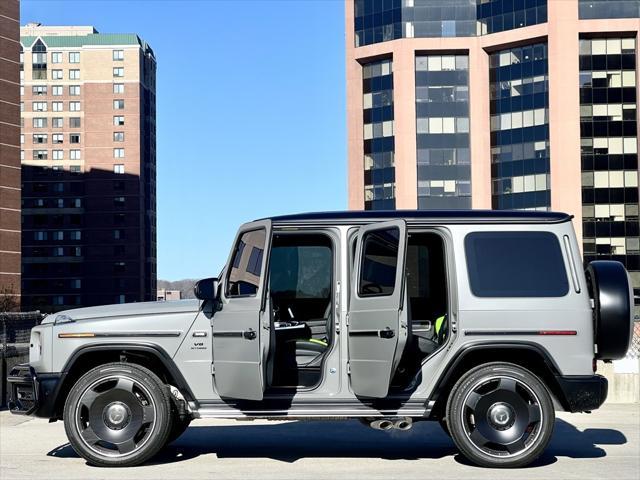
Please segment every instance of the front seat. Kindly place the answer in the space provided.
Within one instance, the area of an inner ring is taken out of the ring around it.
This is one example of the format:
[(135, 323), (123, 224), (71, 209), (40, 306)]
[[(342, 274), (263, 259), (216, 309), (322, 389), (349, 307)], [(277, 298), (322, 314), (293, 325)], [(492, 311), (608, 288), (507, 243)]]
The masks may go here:
[[(321, 323), (313, 320), (308, 320), (306, 324), (310, 324), (311, 338), (307, 339), (298, 339), (290, 340), (290, 342), (295, 342), (295, 353), (296, 363), (298, 367), (312, 367), (319, 366), (322, 360), (324, 354), (328, 348), (330, 343), (330, 336), (332, 329), (331, 320), (332, 322), (332, 304), (330, 301), (325, 310)], [(319, 324), (324, 328), (318, 329), (314, 328), (314, 324)]]

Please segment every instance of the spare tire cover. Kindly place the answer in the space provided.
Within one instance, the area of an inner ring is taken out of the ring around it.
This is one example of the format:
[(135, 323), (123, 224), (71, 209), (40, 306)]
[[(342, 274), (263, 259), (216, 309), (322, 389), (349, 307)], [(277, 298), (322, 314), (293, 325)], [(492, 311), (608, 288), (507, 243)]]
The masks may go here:
[(594, 314), (594, 335), (597, 348), (596, 358), (604, 360), (613, 360), (623, 358), (629, 349), (633, 332), (633, 295), (630, 280), (626, 269), (619, 261), (591, 261), (586, 269), (586, 273), (590, 294), (595, 303)]

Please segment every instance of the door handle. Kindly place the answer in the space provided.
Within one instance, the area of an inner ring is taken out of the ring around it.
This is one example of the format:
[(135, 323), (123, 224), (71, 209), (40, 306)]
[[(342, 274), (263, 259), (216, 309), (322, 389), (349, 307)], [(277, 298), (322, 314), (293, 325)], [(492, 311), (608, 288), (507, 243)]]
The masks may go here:
[(233, 331), (213, 332), (212, 337), (239, 337), (244, 338), (250, 340), (257, 338), (257, 333), (252, 329), (245, 331)]
[(394, 337), (396, 332), (388, 327), (386, 329), (378, 331), (378, 336), (381, 338), (386, 339), (390, 339)]
[(386, 329), (380, 330), (353, 330), (349, 331), (349, 336), (376, 336), (380, 338), (386, 339), (390, 339), (395, 337), (395, 331), (387, 327)]

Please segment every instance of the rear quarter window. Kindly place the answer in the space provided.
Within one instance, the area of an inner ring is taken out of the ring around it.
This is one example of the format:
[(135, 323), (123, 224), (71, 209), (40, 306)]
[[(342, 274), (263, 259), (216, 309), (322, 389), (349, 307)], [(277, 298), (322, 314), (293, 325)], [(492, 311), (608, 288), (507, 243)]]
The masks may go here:
[(569, 285), (560, 244), (556, 236), (548, 232), (474, 232), (465, 236), (465, 248), (469, 280), (472, 293), (478, 297), (561, 297), (568, 293)]

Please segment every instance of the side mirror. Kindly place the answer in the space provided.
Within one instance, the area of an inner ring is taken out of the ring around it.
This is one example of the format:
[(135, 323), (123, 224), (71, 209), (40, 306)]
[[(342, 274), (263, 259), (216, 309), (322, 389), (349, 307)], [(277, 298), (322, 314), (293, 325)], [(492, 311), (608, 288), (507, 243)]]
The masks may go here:
[(207, 278), (198, 281), (194, 287), (194, 292), (197, 299), (204, 300), (209, 300), (214, 301), (218, 299), (219, 282), (217, 278)]

